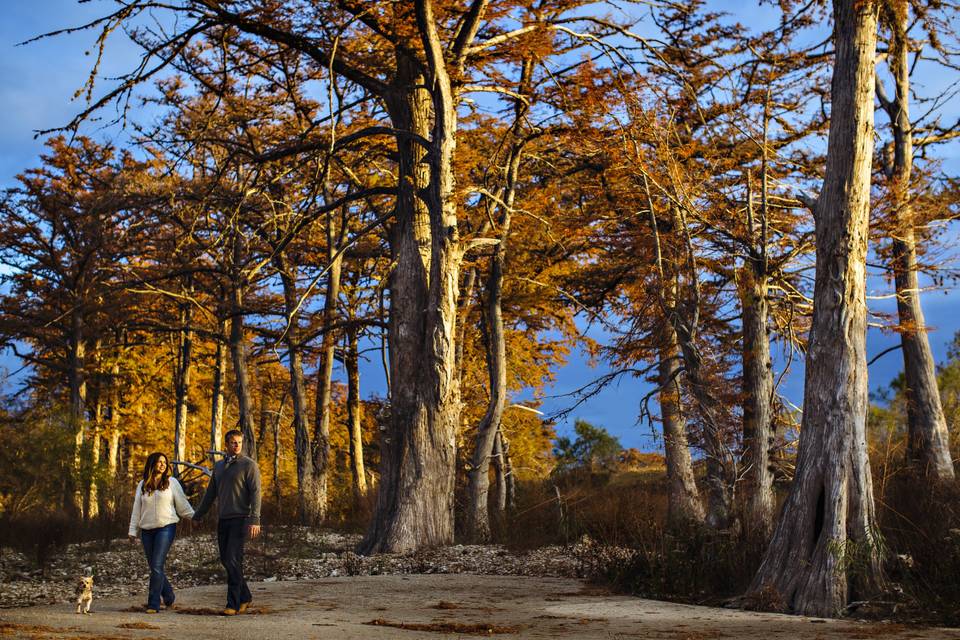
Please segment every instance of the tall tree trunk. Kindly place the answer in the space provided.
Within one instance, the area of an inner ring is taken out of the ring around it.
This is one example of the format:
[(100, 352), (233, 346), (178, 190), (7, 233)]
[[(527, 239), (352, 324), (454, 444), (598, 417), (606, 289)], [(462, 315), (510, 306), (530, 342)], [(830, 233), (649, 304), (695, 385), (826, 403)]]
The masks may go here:
[(700, 422), (706, 466), (705, 480), (708, 505), (705, 520), (707, 525), (715, 529), (722, 529), (731, 525), (733, 516), (734, 486), (736, 475), (735, 461), (723, 425), (718, 417), (719, 403), (710, 388), (703, 371), (702, 355), (695, 343), (696, 338), (691, 333), (688, 318), (695, 314), (678, 311), (673, 313), (673, 325), (678, 339), (688, 390), (693, 399), (695, 412)]
[(502, 481), (505, 487), (504, 501), (497, 506), (501, 512), (508, 509), (514, 509), (516, 505), (516, 477), (513, 471), (512, 461), (510, 453), (510, 443), (502, 429), (498, 435), (499, 444), (498, 447), (502, 454)]
[(326, 517), (327, 505), (330, 444), (330, 427), (332, 408), (332, 374), (335, 357), (336, 337), (332, 327), (336, 320), (340, 291), (342, 267), (342, 256), (332, 257), (335, 251), (334, 236), (329, 219), (327, 230), (329, 268), (324, 313), (324, 331), (321, 349), (317, 383), (316, 412), (312, 447), (313, 463), (313, 495), (310, 499), (313, 503), (316, 523)]
[[(516, 187), (525, 141), (519, 135), (522, 120), (527, 110), (526, 102), (517, 99), (515, 103), (515, 116), (511, 134), (514, 139), (508, 153), (503, 187), (500, 194), (499, 239), (492, 256), (489, 276), (486, 284), (487, 306), (485, 317), (487, 325), (487, 354), (489, 397), (487, 409), (478, 429), (476, 442), (469, 471), (468, 504), (466, 515), (466, 534), (469, 539), (480, 542), (488, 541), (490, 537), (488, 503), (489, 481), (489, 463), (499, 436), (507, 397), (507, 366), (505, 336), (502, 307), (502, 296), (508, 241), (512, 219), (512, 211), (516, 195)], [(522, 94), (528, 90), (533, 66), (531, 60), (525, 59), (522, 64), (518, 93)], [(498, 459), (502, 473), (502, 460)]]
[(909, 5), (905, 5), (901, 12), (890, 11), (889, 27), (891, 36), (888, 64), (895, 81), (895, 97), (888, 101), (881, 91), (881, 103), (890, 119), (893, 135), (893, 166), (888, 168), (889, 187), (893, 200), (895, 223), (891, 241), (891, 256), (896, 292), (907, 399), (908, 459), (921, 474), (935, 481), (953, 480), (955, 476), (949, 448), (949, 436), (937, 384), (934, 359), (930, 348), (920, 299), (914, 217), (911, 201), (911, 179), (913, 164), (912, 129), (909, 113), (910, 70), (908, 61), (909, 43), (906, 33), (909, 20)]
[(360, 550), (366, 553), (403, 551), (452, 543), (454, 531), (453, 497), (456, 450), (455, 436), (460, 417), (455, 360), (455, 332), (461, 249), (458, 236), (452, 160), (456, 133), (456, 111), (430, 1), (416, 2), (415, 10), (431, 77), (427, 79), (403, 53), (398, 59), (397, 90), (388, 97), (387, 106), (395, 129), (430, 139), (430, 155), (419, 142), (406, 135), (398, 135), (399, 183), (395, 222), (391, 232), (391, 249), (396, 265), (390, 276), (391, 310), (389, 328), (391, 380), (391, 417), (381, 440), (381, 473), (374, 516)]
[[(865, 429), (867, 401), (865, 270), (873, 138), (874, 62), (876, 52), (877, 4), (861, 0), (834, 0), (835, 65), (832, 86), (832, 107), (824, 185), (815, 209), (816, 237), (816, 271), (813, 318), (805, 374), (804, 407), (794, 482), (767, 551), (750, 590), (755, 593), (771, 589), (792, 611), (807, 615), (837, 615), (852, 594), (862, 598), (882, 583), (871, 479), (867, 456)], [(847, 571), (852, 561), (858, 571)]]
[(507, 508), (508, 500), (508, 479), (507, 475), (508, 469), (506, 462), (506, 454), (502, 432), (498, 431), (494, 440), (491, 461), (494, 467), (496, 494), (495, 509), (500, 515), (504, 514)]
[[(681, 356), (678, 329), (678, 287), (679, 259), (666, 260), (661, 243), (658, 219), (648, 181), (645, 176), (643, 182), (647, 200), (649, 221), (654, 243), (655, 259), (659, 282), (658, 294), (660, 306), (664, 316), (661, 322), (661, 333), (658, 351), (658, 399), (660, 404), (668, 482), (668, 523), (672, 526), (680, 526), (685, 522), (703, 523), (706, 519), (694, 477), (685, 420), (681, 411), (680, 366)], [(674, 209), (670, 224), (674, 229), (682, 222)], [(697, 320), (693, 318), (689, 321), (693, 327)], [(696, 305), (693, 311), (698, 312)]]
[(268, 415), (271, 411), (269, 408), (269, 401), (267, 389), (267, 381), (264, 377), (258, 377), (258, 394), (259, 402), (257, 438), (257, 450), (262, 449), (267, 431), (268, 419)]
[[(487, 363), (489, 375), (489, 390), (490, 396), (486, 412), (478, 428), (477, 437), (469, 471), (468, 500), (465, 528), (467, 539), (478, 542), (487, 542), (490, 536), (488, 501), (489, 485), (489, 467), (502, 420), (506, 399), (506, 349), (501, 305), (504, 257), (499, 244), (493, 258), (487, 286), (487, 308), (485, 316), (487, 327)], [(501, 236), (501, 243), (507, 238)]]
[(253, 410), (247, 364), (247, 356), (244, 332), (244, 321), (242, 293), (239, 283), (233, 282), (231, 288), (231, 309), (229, 343), (234, 372), (235, 392), (237, 398), (239, 415), (238, 426), (243, 435), (243, 454), (257, 460), (257, 442), (254, 427)]
[(119, 445), (121, 433), (119, 415), (119, 394), (115, 394), (111, 399), (110, 412), (110, 425), (108, 443), (107, 466), (107, 474), (112, 483), (116, 482), (119, 468)]
[(285, 402), (285, 398), (282, 398), (274, 419), (272, 428), (273, 444), (273, 489), (275, 502), (278, 507), (280, 506), (282, 491), (280, 475), (281, 455), (280, 430), (280, 426), (283, 416), (283, 409)]
[(84, 417), (86, 401), (86, 383), (84, 371), (85, 349), (82, 327), (82, 319), (79, 310), (74, 309), (71, 319), (71, 331), (68, 341), (69, 346), (68, 361), (68, 380), (69, 392), (68, 423), (74, 437), (74, 448), (73, 471), (71, 480), (67, 485), (64, 500), (64, 507), (68, 512), (83, 515), (83, 501), (81, 467), (81, 455), (84, 438)]
[[(718, 414), (721, 407), (704, 374), (702, 354), (697, 344), (697, 334), (699, 330), (700, 302), (699, 276), (692, 240), (688, 234), (684, 241), (685, 258), (680, 258), (680, 250), (674, 247), (669, 260), (665, 260), (660, 242), (657, 218), (648, 183), (644, 177), (644, 185), (647, 195), (651, 228), (653, 232), (660, 283), (660, 303), (672, 332), (666, 342), (666, 348), (675, 339), (683, 365), (686, 387), (693, 401), (693, 409), (701, 428), (701, 438), (706, 464), (707, 509), (704, 521), (710, 528), (721, 529), (731, 525), (736, 475), (736, 463), (728, 442), (728, 436)], [(687, 231), (686, 220), (678, 205), (672, 204), (669, 224), (674, 233)], [(687, 301), (681, 301), (683, 261), (687, 261)]]
[(101, 436), (103, 432), (103, 422), (104, 406), (99, 396), (99, 389), (94, 410), (94, 422), (92, 426), (90, 437), (89, 466), (90, 479), (85, 500), (85, 519), (96, 519), (100, 512), (100, 495), (97, 470), (100, 464), (101, 452)]
[(774, 387), (768, 327), (767, 281), (756, 262), (751, 260), (741, 269), (738, 290), (740, 296), (742, 315), (743, 427), (745, 453), (747, 498), (747, 532), (756, 539), (766, 541), (773, 529), (774, 508), (771, 451), (774, 441), (772, 404)]
[(117, 508), (119, 495), (119, 463), (121, 430), (120, 425), (121, 386), (120, 373), (120, 361), (125, 341), (125, 332), (121, 329), (116, 329), (116, 337), (115, 350), (111, 367), (109, 401), (109, 428), (107, 466), (107, 476), (110, 480), (111, 490), (108, 504), (108, 508), (113, 512)]
[(949, 435), (938, 389), (934, 361), (925, 327), (925, 322), (920, 300), (914, 229), (902, 227), (900, 237), (893, 240), (894, 271), (907, 397), (908, 439), (908, 458), (918, 471), (937, 481), (953, 481), (955, 474), (949, 447)]
[[(192, 368), (192, 361), (193, 335), (192, 322), (193, 312), (191, 303), (187, 302), (181, 305), (180, 314), (180, 328), (178, 332), (178, 346), (174, 376), (175, 400), (174, 450), (173, 454), (175, 460), (186, 461), (187, 450), (188, 404), (188, 398)], [(181, 465), (174, 465), (172, 472), (175, 477), (179, 478), (181, 473)], [(188, 293), (193, 289), (188, 286)]]
[(111, 480), (110, 492), (107, 503), (108, 510), (115, 513), (121, 500), (120, 495), (119, 477), (120, 467), (119, 462), (121, 433), (118, 425), (111, 419), (111, 429), (108, 441), (108, 476)]
[(703, 524), (705, 516), (694, 477), (685, 423), (681, 413), (680, 395), (680, 359), (675, 331), (670, 323), (663, 323), (663, 341), (659, 353), (658, 373), (659, 401), (663, 434), (668, 490), (668, 523), (674, 528), (689, 523)]
[[(121, 399), (120, 386), (120, 378), (119, 353), (115, 355), (111, 370), (109, 405), (109, 428), (107, 462), (107, 474), (110, 484), (110, 490), (107, 503), (107, 508), (114, 513), (118, 507), (120, 486), (118, 474), (119, 468), (120, 439), (121, 435), (120, 422), (120, 403)], [(121, 349), (118, 344), (117, 351)]]
[[(224, 395), (224, 384), (226, 376), (226, 361), (224, 340), (226, 331), (226, 323), (221, 319), (218, 326), (218, 334), (216, 342), (213, 385), (211, 403), (210, 451), (218, 451), (222, 449)], [(217, 456), (211, 452), (210, 457), (211, 466), (217, 462)]]
[(317, 501), (317, 494), (313, 487), (314, 476), (313, 459), (307, 420), (307, 396), (303, 367), (302, 346), (300, 342), (299, 320), (300, 316), (298, 309), (299, 298), (296, 286), (296, 267), (289, 265), (283, 256), (279, 255), (276, 260), (282, 283), (287, 323), (284, 339), (288, 350), (288, 364), (290, 379), (290, 391), (293, 408), (294, 447), (296, 459), (298, 499), (298, 520), (304, 525), (316, 523), (321, 519)]
[(747, 174), (748, 203), (747, 210), (749, 241), (748, 256), (738, 276), (738, 291), (742, 313), (742, 366), (744, 463), (746, 467), (745, 482), (747, 491), (746, 514), (748, 537), (765, 544), (773, 531), (774, 519), (773, 464), (772, 456), (775, 435), (773, 406), (774, 396), (774, 380), (770, 351), (768, 290), (769, 286), (769, 268), (767, 251), (769, 221), (768, 174), (769, 105), (771, 97), (768, 89), (764, 103), (763, 138), (761, 166), (761, 201), (759, 226), (755, 221), (754, 193), (750, 173)]
[(97, 471), (100, 463), (101, 451), (101, 437), (104, 431), (104, 381), (102, 355), (102, 340), (98, 338), (94, 342), (92, 353), (95, 370), (92, 409), (92, 421), (90, 425), (88, 459), (86, 469), (87, 480), (84, 498), (84, 520), (96, 519), (100, 511), (100, 495)]
[(360, 383), (358, 341), (358, 330), (352, 323), (346, 331), (346, 340), (344, 360), (348, 384), (347, 407), (347, 417), (352, 479), (356, 499), (366, 495), (367, 489), (364, 460), (361, 422), (362, 416), (362, 409), (360, 401)]

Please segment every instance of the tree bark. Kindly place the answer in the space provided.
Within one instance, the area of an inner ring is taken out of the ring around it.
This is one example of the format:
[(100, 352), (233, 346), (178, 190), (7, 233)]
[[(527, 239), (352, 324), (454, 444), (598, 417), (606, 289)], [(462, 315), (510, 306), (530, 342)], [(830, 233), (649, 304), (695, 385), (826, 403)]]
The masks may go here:
[(281, 254), (275, 260), (282, 282), (287, 325), (284, 337), (288, 352), (288, 367), (290, 378), (290, 391), (293, 409), (294, 446), (296, 459), (298, 499), (298, 518), (301, 524), (307, 525), (319, 522), (321, 518), (319, 514), (320, 510), (316, 501), (317, 495), (313, 485), (314, 477), (313, 459), (307, 420), (307, 396), (303, 367), (302, 346), (300, 342), (299, 320), (300, 316), (298, 309), (299, 297), (296, 285), (296, 267), (291, 266)]
[[(686, 388), (693, 401), (693, 409), (700, 425), (702, 446), (705, 455), (707, 508), (704, 522), (713, 529), (724, 529), (732, 525), (736, 466), (725, 427), (718, 414), (721, 406), (710, 386), (703, 369), (703, 356), (697, 344), (699, 326), (700, 306), (699, 273), (696, 265), (692, 241), (688, 235), (684, 240), (686, 258), (681, 258), (679, 252), (660, 274), (665, 292), (661, 301), (677, 342), (683, 365)], [(686, 232), (687, 226), (685, 218), (678, 205), (672, 204), (671, 209), (671, 225), (674, 230)], [(682, 300), (680, 294), (684, 259), (687, 263), (686, 300)], [(651, 202), (650, 211), (653, 226), (656, 231), (655, 213)], [(658, 263), (662, 263), (658, 241)]]
[(394, 91), (386, 102), (394, 128), (430, 139), (429, 156), (421, 144), (407, 136), (398, 136), (399, 184), (395, 223), (391, 231), (391, 249), (396, 265), (390, 277), (391, 310), (389, 328), (391, 380), (391, 417), (381, 439), (381, 476), (374, 516), (360, 550), (366, 553), (403, 551), (452, 543), (454, 530), (453, 497), (456, 449), (455, 436), (460, 414), (455, 366), (455, 333), (459, 272), (462, 253), (459, 242), (452, 161), (456, 134), (456, 111), (430, 0), (416, 2), (417, 21), (430, 75), (429, 79), (418, 71), (416, 63), (400, 53)]
[(668, 485), (668, 524), (672, 527), (680, 527), (689, 523), (702, 524), (706, 518), (694, 477), (685, 423), (681, 413), (680, 394), (680, 359), (675, 329), (665, 322), (662, 330), (664, 334), (659, 356), (658, 372), (659, 400), (665, 453), (666, 470)]
[(327, 231), (329, 268), (324, 313), (324, 331), (319, 364), (317, 384), (316, 414), (312, 447), (313, 463), (313, 480), (311, 501), (315, 523), (324, 520), (327, 510), (330, 424), (331, 418), (332, 374), (335, 357), (336, 335), (331, 329), (336, 320), (340, 293), (342, 264), (341, 256), (334, 257), (334, 236), (328, 219), (328, 227)]
[(120, 425), (120, 405), (121, 401), (119, 353), (121, 349), (118, 338), (117, 352), (114, 357), (114, 361), (111, 368), (109, 406), (109, 429), (107, 463), (107, 474), (110, 484), (110, 490), (107, 502), (108, 509), (113, 513), (117, 509), (120, 488), (118, 474), (121, 430)]
[(717, 414), (719, 403), (710, 389), (703, 373), (701, 352), (695, 343), (696, 337), (690, 332), (692, 323), (680, 316), (693, 316), (695, 312), (685, 313), (681, 311), (671, 313), (674, 330), (678, 339), (687, 388), (693, 399), (695, 412), (700, 421), (706, 470), (705, 476), (707, 500), (705, 523), (713, 529), (723, 529), (731, 526), (733, 519), (734, 490), (736, 475), (736, 466), (724, 427)]
[[(188, 404), (188, 397), (192, 367), (193, 330), (191, 326), (193, 314), (192, 305), (188, 302), (181, 305), (180, 316), (181, 327), (178, 332), (178, 348), (174, 375), (175, 397), (174, 460), (186, 461), (187, 450)], [(179, 479), (181, 472), (180, 465), (174, 465), (172, 474)]]
[(237, 398), (239, 415), (238, 427), (243, 434), (243, 454), (257, 460), (257, 445), (248, 373), (246, 348), (244, 332), (244, 319), (242, 303), (242, 292), (239, 283), (234, 282), (231, 288), (231, 310), (229, 344), (234, 371), (235, 393)]
[[(120, 372), (120, 362), (125, 340), (125, 332), (119, 328), (116, 332), (116, 344), (110, 376), (109, 411), (109, 422), (110, 426), (108, 443), (108, 473), (111, 483), (115, 485), (118, 479), (119, 459), (119, 445), (121, 433), (120, 424), (121, 387)], [(116, 504), (110, 503), (110, 509), (114, 508)]]
[(347, 405), (347, 416), (351, 469), (355, 498), (359, 499), (366, 495), (367, 491), (362, 436), (362, 409), (360, 401), (360, 383), (358, 341), (358, 329), (352, 324), (346, 331), (346, 340), (344, 362), (347, 375), (348, 386)]
[[(224, 394), (223, 390), (226, 373), (226, 361), (224, 343), (226, 329), (225, 322), (220, 321), (215, 354), (214, 373), (211, 406), (210, 451), (218, 451), (222, 448)], [(211, 452), (210, 457), (211, 466), (217, 462), (217, 456)]]
[(85, 498), (85, 519), (89, 520), (97, 517), (100, 512), (100, 495), (97, 476), (97, 470), (100, 463), (101, 451), (101, 439), (103, 420), (104, 406), (100, 397), (100, 388), (97, 392), (93, 423), (90, 435), (89, 468), (89, 483)]
[[(476, 542), (487, 542), (491, 537), (488, 504), (490, 462), (501, 424), (506, 400), (506, 351), (501, 304), (504, 256), (499, 244), (493, 258), (487, 286), (487, 311), (485, 319), (487, 324), (487, 363), (489, 375), (489, 390), (490, 396), (486, 412), (478, 428), (477, 437), (469, 471), (468, 500), (465, 528), (467, 539)], [(505, 236), (501, 236), (501, 244), (505, 240)]]
[(745, 475), (747, 494), (747, 531), (750, 536), (763, 541), (768, 539), (773, 529), (774, 507), (771, 451), (774, 441), (772, 404), (774, 387), (768, 328), (767, 280), (757, 262), (750, 259), (740, 272), (738, 292), (740, 296), (742, 315), (743, 428), (746, 470)]
[(84, 438), (84, 416), (86, 401), (86, 382), (84, 372), (85, 348), (80, 310), (74, 309), (71, 318), (71, 331), (68, 338), (69, 350), (67, 361), (68, 369), (67, 373), (69, 390), (68, 424), (74, 435), (74, 447), (73, 476), (68, 484), (64, 502), (64, 506), (68, 513), (83, 514), (83, 501), (81, 475), (81, 454)]
[(494, 468), (496, 483), (496, 491), (495, 510), (502, 517), (513, 504), (514, 483), (509, 455), (509, 445), (501, 430), (496, 433), (491, 460)]
[(273, 445), (274, 449), (273, 454), (273, 489), (275, 502), (278, 507), (280, 506), (282, 491), (280, 475), (281, 454), (280, 431), (280, 426), (283, 416), (283, 409), (285, 402), (285, 397), (281, 401), (275, 416), (272, 427)]
[(100, 494), (97, 473), (101, 455), (101, 437), (104, 432), (104, 415), (105, 411), (104, 396), (104, 383), (102, 349), (102, 340), (98, 338), (94, 341), (92, 353), (95, 374), (93, 378), (94, 382), (92, 396), (92, 419), (90, 425), (88, 459), (86, 470), (87, 473), (83, 504), (84, 520), (96, 519), (100, 511)]
[[(490, 460), (499, 437), (507, 398), (507, 368), (505, 334), (502, 307), (503, 286), (507, 255), (507, 243), (510, 231), (518, 177), (525, 141), (519, 134), (522, 121), (527, 109), (526, 103), (516, 99), (514, 122), (511, 131), (512, 140), (507, 158), (504, 182), (499, 203), (500, 215), (498, 221), (500, 228), (499, 239), (492, 256), (489, 276), (486, 284), (487, 306), (485, 317), (487, 325), (487, 354), (489, 397), (487, 409), (478, 429), (476, 442), (469, 472), (468, 501), (465, 530), (467, 538), (477, 542), (487, 542), (490, 538), (489, 508), (488, 501)], [(533, 64), (528, 58), (522, 63), (517, 93), (522, 94), (528, 90)], [(503, 493), (502, 499), (498, 498), (498, 504), (505, 501), (506, 484), (499, 484)], [(502, 459), (498, 457), (499, 473), (503, 473)]]
[(813, 317), (805, 374), (804, 407), (795, 479), (767, 551), (750, 590), (755, 593), (772, 590), (792, 611), (806, 615), (831, 616), (839, 614), (852, 594), (862, 598), (882, 584), (871, 479), (867, 456), (865, 425), (868, 400), (865, 349), (866, 314), (865, 275), (873, 136), (874, 60), (876, 54), (877, 4), (860, 0), (834, 0), (834, 34), (836, 57), (832, 86), (832, 109), (823, 189), (815, 208), (816, 270)]
[(912, 129), (909, 113), (910, 70), (908, 61), (909, 45), (906, 33), (909, 17), (909, 4), (890, 21), (891, 40), (888, 64), (895, 81), (895, 95), (893, 100), (880, 100), (890, 119), (893, 135), (893, 163), (888, 172), (896, 225), (891, 238), (891, 258), (897, 297), (897, 306), (906, 385), (908, 436), (908, 459), (919, 473), (935, 481), (953, 480), (955, 475), (949, 448), (949, 436), (937, 384), (934, 359), (929, 344), (920, 298), (914, 216), (911, 200), (911, 180), (913, 164)]

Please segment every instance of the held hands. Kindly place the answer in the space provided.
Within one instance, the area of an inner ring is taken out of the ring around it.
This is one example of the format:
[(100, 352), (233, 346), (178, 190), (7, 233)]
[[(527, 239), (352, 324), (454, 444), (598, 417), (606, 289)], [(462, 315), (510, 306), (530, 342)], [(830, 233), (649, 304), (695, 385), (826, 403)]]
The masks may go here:
[(128, 540), (131, 545), (136, 544), (138, 540), (136, 536), (132, 535), (128, 535)]
[(247, 525), (248, 534), (250, 539), (255, 539), (260, 535), (261, 531), (261, 525)]

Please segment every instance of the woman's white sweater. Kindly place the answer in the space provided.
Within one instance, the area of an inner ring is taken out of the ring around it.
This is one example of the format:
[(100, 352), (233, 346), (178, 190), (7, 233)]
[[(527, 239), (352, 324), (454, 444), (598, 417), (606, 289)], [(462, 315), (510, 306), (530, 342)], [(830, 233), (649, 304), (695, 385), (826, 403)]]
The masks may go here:
[(129, 526), (129, 536), (138, 536), (141, 529), (154, 529), (178, 522), (181, 517), (188, 518), (193, 517), (194, 511), (177, 479), (170, 477), (168, 489), (154, 491), (146, 494), (142, 492), (143, 480), (139, 483), (136, 489), (134, 503)]

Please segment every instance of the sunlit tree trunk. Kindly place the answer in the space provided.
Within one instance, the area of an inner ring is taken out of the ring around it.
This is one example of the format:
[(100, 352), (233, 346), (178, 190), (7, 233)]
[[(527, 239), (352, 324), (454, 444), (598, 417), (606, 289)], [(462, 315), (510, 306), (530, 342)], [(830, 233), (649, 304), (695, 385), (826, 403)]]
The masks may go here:
[[(216, 341), (213, 384), (211, 400), (210, 451), (217, 451), (222, 449), (224, 394), (224, 385), (226, 374), (226, 359), (224, 342), (226, 330), (225, 322), (220, 321), (218, 327), (218, 335)], [(218, 457), (211, 452), (210, 457), (211, 465), (216, 463)]]
[(81, 475), (81, 455), (84, 438), (84, 417), (86, 401), (86, 382), (84, 372), (85, 348), (82, 327), (82, 319), (79, 310), (74, 310), (71, 319), (71, 331), (68, 342), (69, 350), (67, 361), (69, 393), (68, 423), (74, 437), (73, 476), (67, 487), (64, 507), (76, 514), (83, 514), (83, 501)]
[(920, 299), (914, 214), (911, 199), (911, 179), (913, 164), (912, 124), (909, 113), (910, 72), (908, 57), (910, 45), (906, 35), (909, 22), (909, 4), (904, 4), (899, 11), (892, 11), (887, 25), (891, 33), (888, 62), (895, 84), (895, 97), (889, 101), (881, 91), (881, 104), (890, 119), (893, 136), (893, 163), (887, 169), (894, 210), (895, 222), (891, 240), (891, 258), (897, 297), (897, 304), (904, 368), (908, 431), (908, 456), (911, 463), (921, 474), (936, 481), (952, 480), (955, 476), (949, 448), (949, 436), (937, 384), (934, 359), (930, 348)]
[[(488, 541), (490, 536), (488, 497), (490, 460), (499, 437), (507, 395), (507, 367), (505, 333), (502, 307), (503, 285), (505, 274), (508, 244), (520, 165), (525, 141), (518, 135), (522, 119), (527, 110), (525, 103), (518, 100), (515, 107), (515, 121), (510, 135), (514, 138), (507, 154), (503, 188), (500, 192), (499, 241), (494, 250), (486, 286), (486, 325), (489, 395), (488, 406), (479, 426), (469, 472), (468, 497), (465, 528), (467, 538), (476, 541)], [(518, 90), (521, 94), (527, 90), (533, 66), (531, 60), (524, 60)], [(501, 473), (503, 459), (497, 458)], [(506, 485), (502, 484), (504, 499), (504, 503)]]
[(877, 3), (860, 0), (834, 0), (835, 64), (832, 87), (832, 106), (824, 184), (815, 208), (816, 270), (813, 317), (805, 373), (804, 407), (795, 477), (766, 554), (751, 586), (751, 592), (771, 591), (794, 612), (809, 615), (837, 615), (852, 596), (868, 597), (882, 582), (871, 478), (867, 455), (865, 425), (868, 402), (865, 345), (866, 320), (865, 277), (873, 138), (874, 65), (877, 31)]
[[(174, 375), (175, 399), (174, 449), (173, 453), (174, 459), (181, 461), (186, 461), (189, 402), (188, 398), (192, 368), (193, 332), (192, 325), (193, 314), (192, 303), (181, 303), (180, 316), (181, 325), (178, 331), (178, 341)], [(179, 478), (182, 470), (186, 468), (174, 464), (173, 475)], [(188, 295), (191, 291), (191, 287), (187, 287)]]
[(748, 262), (740, 272), (739, 292), (742, 312), (743, 425), (746, 469), (747, 534), (765, 541), (773, 530), (774, 507), (771, 450), (774, 441), (772, 404), (773, 400), (773, 378), (768, 327), (767, 279), (754, 262)]
[(273, 489), (275, 502), (279, 508), (282, 494), (281, 480), (280, 475), (281, 457), (280, 426), (283, 416), (283, 402), (282, 400), (273, 422), (272, 430), (273, 442)]
[(107, 474), (110, 484), (110, 490), (107, 505), (111, 512), (116, 511), (120, 491), (118, 474), (119, 468), (120, 440), (121, 436), (120, 415), (121, 392), (119, 356), (120, 347), (118, 335), (118, 343), (111, 368), (109, 399), (109, 420), (107, 464)]
[(705, 516), (694, 477), (685, 421), (681, 415), (680, 392), (680, 359), (675, 331), (671, 325), (663, 323), (663, 340), (660, 350), (658, 368), (659, 401), (663, 434), (668, 490), (668, 521), (671, 526), (681, 526), (688, 523), (703, 524)]
[(695, 414), (700, 424), (706, 471), (704, 478), (706, 485), (707, 507), (704, 522), (713, 529), (721, 529), (731, 526), (733, 518), (734, 485), (736, 476), (735, 462), (724, 427), (719, 418), (719, 402), (704, 375), (702, 355), (695, 342), (696, 338), (691, 334), (688, 319), (694, 312), (673, 312), (673, 325), (678, 339), (680, 355), (683, 363), (686, 388), (693, 400)]
[(316, 413), (312, 448), (313, 462), (313, 495), (311, 499), (316, 521), (326, 518), (327, 507), (328, 481), (330, 446), (330, 428), (332, 408), (332, 375), (335, 358), (336, 336), (332, 328), (337, 318), (341, 282), (342, 264), (341, 256), (334, 257), (334, 233), (328, 216), (328, 261), (327, 288), (324, 309), (324, 330), (321, 348), (317, 382)]
[(300, 315), (298, 307), (299, 299), (296, 284), (296, 267), (290, 265), (281, 254), (275, 260), (282, 282), (287, 325), (284, 335), (288, 353), (288, 367), (290, 378), (290, 391), (293, 409), (294, 444), (297, 470), (298, 505), (298, 518), (302, 524), (311, 524), (320, 521), (319, 509), (316, 502), (317, 494), (313, 487), (314, 478), (313, 459), (307, 420), (307, 393), (303, 370), (303, 359), (299, 325)]
[[(657, 223), (648, 187), (648, 203), (657, 246), (657, 258), (662, 286), (661, 304), (673, 331), (671, 339), (675, 338), (683, 368), (685, 389), (691, 398), (693, 413), (699, 423), (706, 470), (705, 477), (707, 504), (704, 522), (713, 529), (725, 529), (733, 523), (733, 505), (736, 474), (736, 464), (725, 427), (720, 418), (722, 408), (715, 389), (711, 387), (704, 370), (702, 353), (698, 341), (701, 308), (699, 277), (692, 239), (687, 235), (682, 242), (670, 250), (670, 260), (663, 261), (657, 230)], [(688, 228), (684, 214), (678, 205), (670, 204), (670, 225), (675, 232), (686, 233)]]
[[(234, 281), (231, 285), (229, 346), (233, 365), (235, 394), (238, 402), (239, 428), (243, 435), (243, 454), (257, 460), (257, 444), (248, 371), (248, 363), (244, 325), (244, 315), (241, 283)], [(234, 269), (240, 264), (239, 239), (235, 239)]]
[(358, 329), (352, 323), (347, 329), (345, 333), (346, 338), (344, 360), (348, 383), (347, 406), (347, 416), (351, 471), (355, 496), (358, 499), (367, 493), (366, 475), (364, 460), (362, 434), (362, 409), (360, 401), (360, 382), (358, 340)]
[(495, 508), (502, 518), (508, 508), (512, 505), (513, 481), (507, 443), (501, 431), (498, 430), (494, 443), (491, 459), (494, 468), (496, 493)]
[(104, 383), (102, 355), (102, 340), (98, 338), (94, 341), (91, 354), (94, 367), (92, 395), (92, 419), (89, 425), (89, 447), (86, 452), (88, 457), (85, 469), (83, 504), (84, 520), (96, 519), (100, 511), (100, 495), (97, 471), (100, 463), (101, 453), (101, 438), (104, 431)]
[(452, 543), (454, 531), (453, 498), (456, 449), (455, 437), (460, 417), (455, 360), (455, 332), (461, 249), (458, 237), (453, 162), (457, 117), (451, 87), (429, 0), (416, 3), (417, 21), (431, 76), (429, 80), (419, 71), (417, 63), (400, 54), (395, 89), (386, 102), (394, 128), (431, 140), (429, 157), (421, 144), (405, 135), (397, 135), (399, 189), (394, 226), (391, 235), (391, 249), (396, 265), (390, 276), (391, 312), (390, 316), (391, 418), (381, 439), (381, 471), (374, 516), (360, 549), (364, 552), (396, 552)]

